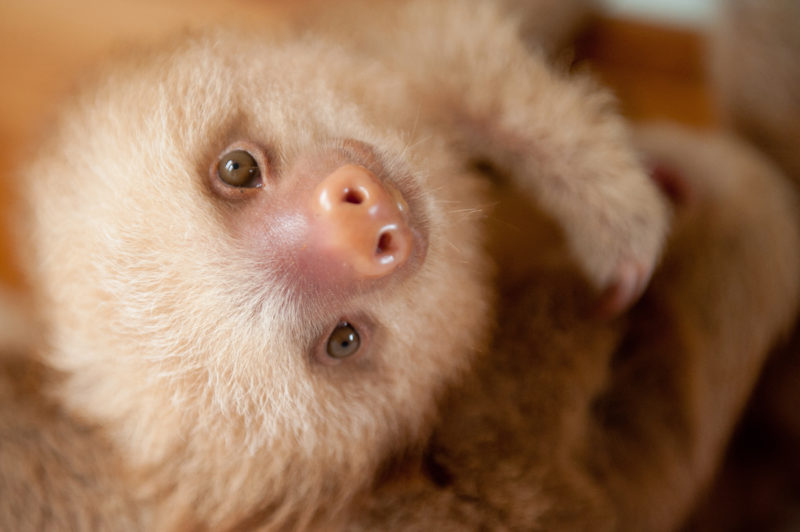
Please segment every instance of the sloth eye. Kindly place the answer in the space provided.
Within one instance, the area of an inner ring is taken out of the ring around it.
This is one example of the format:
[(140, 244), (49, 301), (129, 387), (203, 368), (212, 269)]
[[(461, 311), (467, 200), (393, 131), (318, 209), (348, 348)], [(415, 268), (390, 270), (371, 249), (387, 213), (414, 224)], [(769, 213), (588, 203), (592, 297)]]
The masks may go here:
[(245, 188), (255, 188), (261, 186), (261, 171), (256, 160), (251, 154), (244, 150), (233, 150), (225, 154), (221, 157), (217, 166), (217, 172), (220, 179), (227, 184), (231, 186)]
[(358, 351), (361, 341), (358, 333), (355, 328), (346, 322), (341, 322), (333, 331), (328, 339), (327, 348), (327, 352), (329, 356), (336, 359), (340, 359), (350, 357)]

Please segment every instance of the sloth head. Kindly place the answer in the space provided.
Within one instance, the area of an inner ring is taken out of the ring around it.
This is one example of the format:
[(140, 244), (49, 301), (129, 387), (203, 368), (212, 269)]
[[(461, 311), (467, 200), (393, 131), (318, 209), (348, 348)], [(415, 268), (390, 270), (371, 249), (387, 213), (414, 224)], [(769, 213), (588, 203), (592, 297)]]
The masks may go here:
[(180, 484), (181, 473), (216, 475), (220, 493), (238, 493), (257, 476), (259, 488), (240, 497), (247, 500), (303, 499), (338, 489), (331, 477), (347, 483), (363, 476), (387, 450), (417, 437), (426, 425), (438, 389), (467, 366), (471, 353), (480, 347), (487, 321), (486, 271), (477, 216), (479, 184), (464, 172), (433, 131), (415, 123), (414, 104), (402, 82), (375, 64), (358, 62), (324, 43), (277, 44), (222, 34), (184, 40), (168, 49), (120, 62), (79, 95), (21, 177), (29, 201), (37, 285), (48, 328), (48, 361), (66, 374), (61, 397), (75, 411), (104, 426), (129, 464), (168, 475), (188, 501), (215, 494)]

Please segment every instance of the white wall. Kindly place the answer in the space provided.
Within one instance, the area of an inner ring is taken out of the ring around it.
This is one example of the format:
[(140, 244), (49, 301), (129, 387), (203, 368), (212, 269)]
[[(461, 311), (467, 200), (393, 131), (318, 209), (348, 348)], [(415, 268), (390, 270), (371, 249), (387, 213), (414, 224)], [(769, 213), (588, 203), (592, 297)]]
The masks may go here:
[(704, 24), (712, 17), (718, 0), (601, 0), (610, 14), (678, 24), (695, 26)]

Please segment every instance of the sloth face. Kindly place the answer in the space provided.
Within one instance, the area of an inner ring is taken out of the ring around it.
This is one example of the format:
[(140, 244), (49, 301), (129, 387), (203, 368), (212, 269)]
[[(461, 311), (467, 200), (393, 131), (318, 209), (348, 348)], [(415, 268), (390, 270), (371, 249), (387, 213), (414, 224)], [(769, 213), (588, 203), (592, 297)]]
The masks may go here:
[(53, 363), (68, 372), (63, 394), (70, 407), (107, 424), (134, 461), (156, 462), (180, 441), (234, 442), (252, 453), (269, 453), (282, 445), (309, 459), (340, 463), (351, 441), (366, 449), (365, 462), (414, 435), (424, 426), (437, 390), (468, 365), (471, 353), (480, 348), (488, 321), (487, 272), (477, 211), (481, 189), (428, 126), (416, 123), (413, 100), (402, 80), (374, 64), (355, 60), (324, 44), (281, 45), (218, 34), (184, 42), (167, 51), (120, 63), (98, 86), (83, 93), (43, 147), (41, 160), (27, 172), (41, 293), (54, 346)]

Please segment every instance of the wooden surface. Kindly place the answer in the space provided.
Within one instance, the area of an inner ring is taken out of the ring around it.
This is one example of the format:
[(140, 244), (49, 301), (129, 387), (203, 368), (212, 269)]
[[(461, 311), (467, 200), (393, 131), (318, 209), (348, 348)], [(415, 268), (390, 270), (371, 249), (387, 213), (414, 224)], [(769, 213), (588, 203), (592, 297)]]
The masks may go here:
[(623, 113), (635, 120), (671, 120), (702, 128), (712, 126), (715, 121), (709, 94), (704, 37), (695, 31), (683, 28), (658, 26), (638, 21), (596, 18), (579, 39), (577, 49), (578, 59), (585, 61), (589, 69), (606, 85), (614, 89), (619, 99)]
[[(126, 1), (118, 0), (63, 2), (59, 0), (5, 0), (0, 3), (0, 61), (4, 82), (0, 86), (0, 208), (5, 215), (16, 204), (12, 190), (14, 166), (22, 164), (39, 131), (46, 127), (48, 118), (57, 108), (59, 98), (85, 70), (116, 49), (152, 42), (176, 32), (209, 25), (236, 24), (264, 27), (279, 21), (287, 6), (286, 2), (246, 0), (178, 0), (167, 3), (155, 0)], [(594, 71), (620, 95), (622, 112), (634, 119), (671, 119), (695, 125), (707, 125), (713, 122), (706, 95), (701, 39), (691, 32), (662, 28), (635, 22), (600, 18), (594, 21), (579, 43), (577, 52), (580, 63)], [(25, 271), (14, 263), (9, 224), (0, 223), (0, 281), (20, 285)]]

